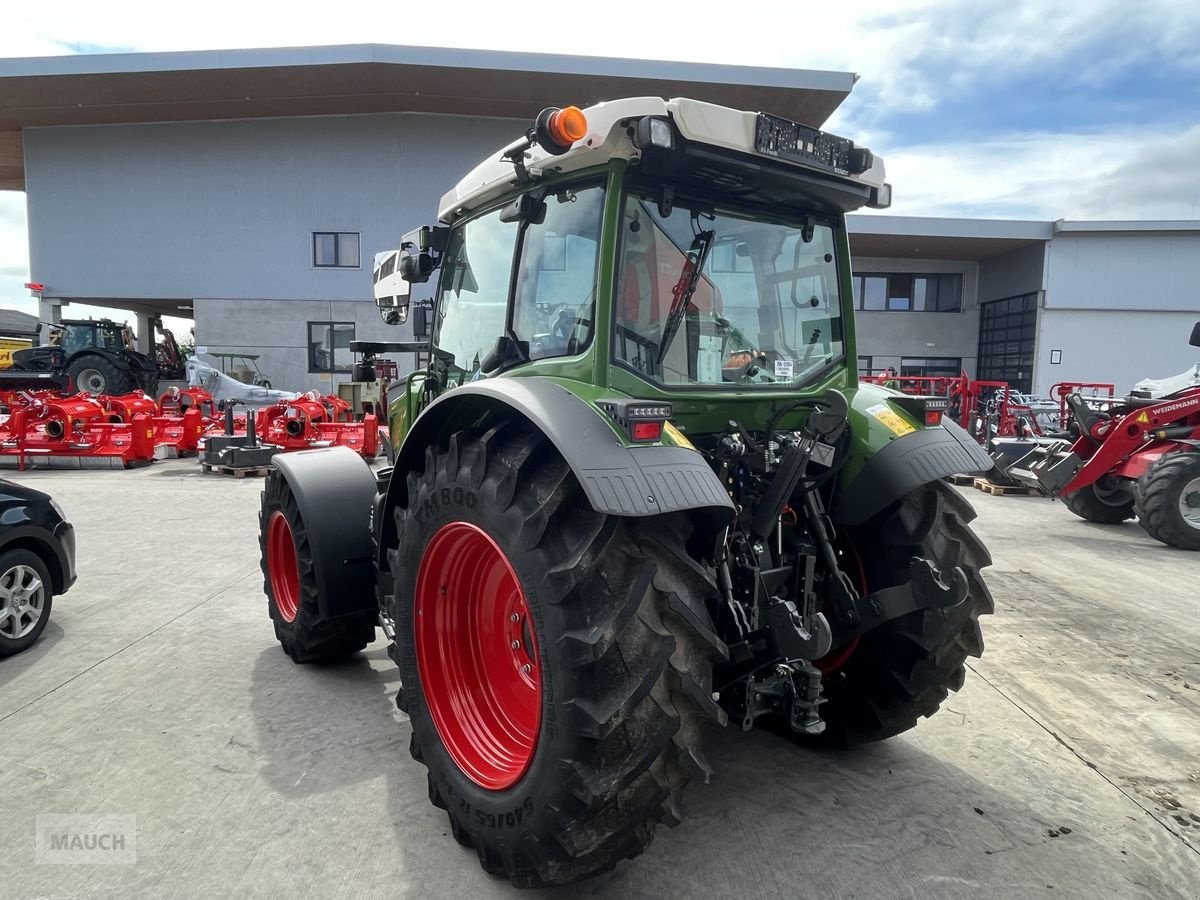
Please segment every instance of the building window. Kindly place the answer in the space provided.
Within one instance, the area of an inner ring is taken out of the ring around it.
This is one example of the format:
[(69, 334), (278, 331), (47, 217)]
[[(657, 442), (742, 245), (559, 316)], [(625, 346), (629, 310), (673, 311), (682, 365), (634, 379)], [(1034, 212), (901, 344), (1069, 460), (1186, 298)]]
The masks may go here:
[(913, 358), (903, 357), (901, 362), (899, 375), (904, 376), (947, 377), (958, 377), (962, 371), (962, 358)]
[(355, 326), (353, 322), (308, 322), (308, 365), (310, 373), (332, 373), (351, 372), (353, 359), (349, 346), (355, 337)]
[(962, 308), (963, 276), (957, 273), (943, 274), (919, 274), (894, 273), (890, 274), (866, 274), (854, 276), (853, 281), (854, 296), (857, 308), (870, 311), (908, 311), (959, 312)]
[(980, 310), (980, 334), (977, 366), (979, 379), (1007, 382), (1011, 388), (1024, 392), (1031, 392), (1034, 360), (1038, 294), (1032, 293), (982, 304)]
[(872, 367), (873, 357), (868, 355), (867, 356), (861, 355), (858, 358), (858, 373), (860, 376), (865, 375), (870, 375), (872, 372)]
[(313, 237), (313, 266), (323, 268), (358, 268), (360, 264), (359, 246), (360, 242), (358, 233), (314, 232)]

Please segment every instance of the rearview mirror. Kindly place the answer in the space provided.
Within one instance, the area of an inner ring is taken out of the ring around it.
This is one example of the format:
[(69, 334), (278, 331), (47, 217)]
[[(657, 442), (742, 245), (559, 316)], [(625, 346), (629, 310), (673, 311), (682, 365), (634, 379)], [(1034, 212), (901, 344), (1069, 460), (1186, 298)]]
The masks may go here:
[(374, 300), (385, 322), (389, 324), (402, 324), (407, 320), (411, 287), (401, 271), (404, 258), (404, 250), (394, 250), (376, 255), (374, 270)]
[(1191, 333), (1189, 345), (1193, 346), (1200, 347), (1200, 321), (1195, 323), (1195, 324)]

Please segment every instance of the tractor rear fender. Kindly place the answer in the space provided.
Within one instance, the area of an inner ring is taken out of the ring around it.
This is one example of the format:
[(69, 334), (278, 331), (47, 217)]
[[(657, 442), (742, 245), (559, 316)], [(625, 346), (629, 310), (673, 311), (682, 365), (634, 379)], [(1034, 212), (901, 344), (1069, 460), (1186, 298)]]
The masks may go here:
[(371, 535), (371, 512), (376, 493), (376, 478), (363, 458), (347, 447), (332, 447), (276, 455), (272, 462), (288, 483), (296, 500), (314, 563), (319, 608), (322, 618), (333, 618), (376, 610), (374, 551)]
[(893, 439), (871, 456), (856, 477), (842, 488), (835, 498), (832, 508), (832, 519), (839, 525), (853, 526), (862, 524), (892, 503), (919, 487), (955, 473), (984, 473), (995, 465), (986, 451), (958, 425), (947, 417), (943, 417), (940, 426), (917, 430)]
[[(716, 474), (698, 452), (682, 447), (657, 445), (626, 446), (601, 412), (564, 387), (547, 379), (509, 377), (470, 383), (446, 392), (420, 414), (396, 453), (394, 477), (390, 479), (384, 510), (407, 505), (407, 472), (424, 470), (426, 447), (445, 444), (452, 433), (487, 419), (517, 418), (545, 435), (570, 467), (594, 510), (618, 516), (648, 517), (688, 510), (699, 528), (714, 532), (731, 522), (735, 508)], [(393, 517), (380, 514), (379, 551), (395, 543)]]

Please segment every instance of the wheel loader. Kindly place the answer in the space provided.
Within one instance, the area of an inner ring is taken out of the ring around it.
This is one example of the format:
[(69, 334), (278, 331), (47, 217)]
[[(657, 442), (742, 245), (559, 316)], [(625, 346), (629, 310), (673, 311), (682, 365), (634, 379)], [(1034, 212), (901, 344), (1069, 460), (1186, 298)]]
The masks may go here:
[(402, 678), (397, 703), (409, 718), (411, 756), (427, 770), (429, 798), (486, 871), (524, 888), (564, 884), (604, 871), (646, 849), (657, 826), (683, 822), (683, 788), (711, 774), (702, 746), (706, 729), (767, 727), (804, 744), (843, 746), (889, 738), (913, 727), (963, 685), (966, 657), (983, 652), (979, 619), (994, 608), (981, 573), (991, 558), (968, 525), (975, 513), (943, 476), (989, 469), (993, 462), (945, 413), (948, 401), (858, 383), (846, 212), (891, 202), (882, 161), (851, 141), (765, 112), (735, 110), (688, 99), (637, 98), (546, 111), (444, 195), (435, 223), (412, 230), (374, 276), (384, 321), (404, 323), (412, 284), (435, 291), (429, 340), (355, 343), (355, 378), (368, 380), (382, 354), (417, 353), (424, 364), (405, 378), (388, 411), (394, 465), (375, 471), (350, 450), (317, 450), (278, 457), (261, 495), (261, 550), (268, 611), (282, 649), (297, 663), (320, 663), (357, 653), (382, 632)]

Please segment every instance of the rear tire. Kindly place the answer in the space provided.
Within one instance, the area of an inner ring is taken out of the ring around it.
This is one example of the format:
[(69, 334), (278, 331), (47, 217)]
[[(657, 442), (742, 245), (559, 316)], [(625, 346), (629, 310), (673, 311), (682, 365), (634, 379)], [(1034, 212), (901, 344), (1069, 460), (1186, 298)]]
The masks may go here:
[(1063, 497), (1064, 503), (1071, 512), (1083, 519), (1100, 524), (1119, 524), (1135, 516), (1135, 504), (1133, 491), (1105, 476), (1094, 483)]
[(68, 366), (66, 371), (75, 390), (92, 394), (105, 394), (111, 396), (129, 393), (139, 386), (133, 374), (114, 365), (108, 359), (91, 353), (75, 358)]
[(262, 494), (259, 518), (261, 561), (269, 613), (277, 637), (285, 653), (297, 664), (336, 661), (362, 650), (374, 640), (377, 614), (363, 614), (327, 619), (321, 615), (314, 571), (312, 550), (295, 497), (288, 482), (277, 469), (268, 473)]
[[(689, 528), (684, 516), (632, 521), (592, 511), (570, 469), (543, 435), (506, 424), (454, 434), (445, 448), (427, 450), (424, 472), (408, 474), (406, 508), (395, 509), (399, 548), (388, 551), (395, 584), (392, 607), (403, 687), (398, 702), (412, 722), (412, 757), (426, 766), (430, 801), (447, 812), (455, 840), (474, 849), (484, 870), (522, 887), (564, 884), (601, 872), (645, 850), (659, 821), (680, 822), (682, 791), (690, 778), (709, 774), (700, 749), (700, 732), (708, 720), (725, 721), (711, 696), (711, 668), (726, 648), (682, 599), (715, 591), (710, 574), (689, 558), (684, 547)], [(474, 729), (502, 750), (492, 759), (445, 724), (445, 709), (491, 712), (487, 697), (515, 697), (503, 707), (512, 710), (531, 702), (538, 715), (519, 717), (520, 740), (484, 727)], [(462, 609), (477, 609), (498, 627), (476, 629), (479, 640), (462, 638)], [(476, 659), (486, 662), (495, 679), (470, 678)], [(510, 619), (507, 602), (520, 622), (509, 634), (496, 633)], [(491, 590), (466, 590), (479, 570), (496, 574), (474, 582)], [(435, 615), (442, 624), (430, 636), (428, 621)], [(532, 682), (519, 691), (525, 664)], [(449, 648), (465, 641), (468, 651)]]
[(978, 617), (994, 612), (994, 603), (980, 571), (992, 562), (988, 551), (969, 526), (976, 514), (967, 500), (945, 484), (934, 483), (918, 489), (848, 536), (856, 552), (846, 553), (845, 569), (867, 593), (907, 582), (911, 557), (930, 558), (940, 568), (961, 567), (968, 580), (969, 592), (962, 604), (950, 610), (925, 609), (894, 619), (861, 636), (855, 646), (837, 649), (815, 664), (826, 674), (823, 685), (826, 702), (819, 708), (827, 730), (816, 738), (797, 737), (804, 742), (841, 746), (884, 740), (914, 727), (922, 717), (932, 716), (951, 691), (958, 691), (964, 683), (966, 657), (980, 657), (984, 647)]
[(1200, 550), (1200, 453), (1188, 451), (1169, 452), (1160, 457), (1137, 482), (1137, 512), (1141, 526), (1152, 537), (1169, 546), (1189, 550)]

